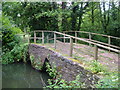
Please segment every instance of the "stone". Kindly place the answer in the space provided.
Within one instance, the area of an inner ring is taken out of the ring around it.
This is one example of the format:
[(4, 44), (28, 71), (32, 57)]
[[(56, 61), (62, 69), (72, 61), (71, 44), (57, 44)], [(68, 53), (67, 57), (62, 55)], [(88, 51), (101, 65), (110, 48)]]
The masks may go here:
[[(47, 59), (51, 65), (51, 67), (55, 65), (56, 67), (57, 72), (59, 72), (64, 80), (69, 81), (75, 80), (76, 76), (80, 74), (81, 81), (79, 82), (84, 82), (86, 87), (93, 87), (93, 84), (97, 83), (97, 82), (99, 78), (91, 73), (90, 71), (84, 69), (84, 67), (82, 67), (79, 63), (73, 62), (73, 61), (66, 58), (61, 55), (60, 54), (46, 48), (45, 47), (33, 44), (30, 44), (29, 47), (29, 55), (31, 55), (31, 54), (35, 56), (35, 59), (38, 61), (36, 62), (41, 62), (40, 66), (41, 64), (41, 68), (42, 67), (45, 61), (45, 59)], [(39, 57), (40, 57), (40, 59), (36, 59)]]

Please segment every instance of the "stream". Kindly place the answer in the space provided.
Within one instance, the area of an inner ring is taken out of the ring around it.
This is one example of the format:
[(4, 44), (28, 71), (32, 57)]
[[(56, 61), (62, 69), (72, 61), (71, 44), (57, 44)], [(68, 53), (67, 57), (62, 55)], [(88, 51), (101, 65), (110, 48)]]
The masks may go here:
[(32, 68), (33, 67), (29, 64), (21, 63), (13, 63), (15, 64), (2, 65), (2, 88), (40, 88), (44, 87), (47, 82), (48, 79), (50, 78), (48, 74), (45, 72), (38, 71)]

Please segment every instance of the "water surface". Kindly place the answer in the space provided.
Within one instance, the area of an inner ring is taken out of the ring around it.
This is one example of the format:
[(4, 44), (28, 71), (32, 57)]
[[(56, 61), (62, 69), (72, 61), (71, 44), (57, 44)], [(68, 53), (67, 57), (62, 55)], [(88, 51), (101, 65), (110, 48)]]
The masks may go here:
[(47, 83), (47, 79), (48, 79), (50, 78), (47, 73), (38, 71), (32, 68), (33, 67), (29, 64), (19, 63), (13, 63), (15, 64), (2, 65), (2, 88), (41, 88), (46, 85), (44, 84)]

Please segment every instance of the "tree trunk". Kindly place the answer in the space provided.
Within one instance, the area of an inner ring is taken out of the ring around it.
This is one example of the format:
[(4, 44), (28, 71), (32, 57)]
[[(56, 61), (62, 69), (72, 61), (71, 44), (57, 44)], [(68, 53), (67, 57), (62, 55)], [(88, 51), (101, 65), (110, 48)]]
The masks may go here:
[(92, 12), (91, 10), (92, 16), (91, 15), (92, 18), (92, 26), (94, 26), (94, 4), (93, 6), (94, 2), (90, 2), (92, 3)]
[[(71, 29), (75, 31), (76, 29), (77, 16), (76, 12), (78, 8), (78, 5), (77, 5), (72, 8), (72, 12), (71, 16), (72, 20), (71, 21), (72, 25)], [(72, 5), (74, 5), (74, 2), (72, 2)]]
[[(66, 26), (68, 26), (66, 24), (67, 20), (64, 14), (62, 14), (62, 31), (65, 30), (66, 31), (67, 30)], [(63, 13), (66, 9), (66, 2), (62, 2), (62, 11)]]

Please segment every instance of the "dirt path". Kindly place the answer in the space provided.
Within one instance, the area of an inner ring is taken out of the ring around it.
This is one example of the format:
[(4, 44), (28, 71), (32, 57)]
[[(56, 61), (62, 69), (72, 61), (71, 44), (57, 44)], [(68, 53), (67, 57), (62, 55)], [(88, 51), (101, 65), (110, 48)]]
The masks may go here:
[[(109, 69), (107, 70), (114, 72), (114, 71), (118, 71), (118, 54), (114, 53), (115, 52), (110, 52), (102, 49), (98, 49), (98, 61), (103, 65)], [(89, 61), (94, 60), (94, 47), (88, 46), (89, 45), (78, 44), (74, 44), (73, 54), (73, 58), (81, 61), (85, 63), (86, 62), (91, 62)], [(56, 48), (57, 48), (56, 51), (67, 57), (69, 57), (70, 45), (69, 43), (63, 43), (59, 41), (57, 41)], [(53, 50), (54, 46), (53, 44), (46, 44), (44, 45), (48, 48), (52, 48)]]

